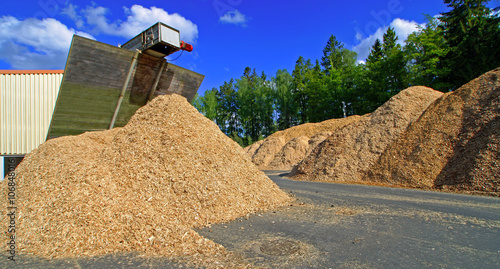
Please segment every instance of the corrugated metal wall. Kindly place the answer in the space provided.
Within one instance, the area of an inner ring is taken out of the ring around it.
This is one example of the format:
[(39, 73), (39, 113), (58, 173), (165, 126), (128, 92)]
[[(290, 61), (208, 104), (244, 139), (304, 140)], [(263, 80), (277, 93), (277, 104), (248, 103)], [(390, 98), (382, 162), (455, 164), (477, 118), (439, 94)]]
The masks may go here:
[(63, 75), (63, 70), (0, 70), (0, 154), (4, 155), (27, 154), (44, 142), (47, 134)]

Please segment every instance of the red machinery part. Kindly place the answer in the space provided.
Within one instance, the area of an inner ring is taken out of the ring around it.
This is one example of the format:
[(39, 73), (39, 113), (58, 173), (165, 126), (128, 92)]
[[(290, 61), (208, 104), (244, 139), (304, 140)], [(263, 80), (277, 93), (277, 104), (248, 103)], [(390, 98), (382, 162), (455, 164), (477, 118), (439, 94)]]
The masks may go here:
[(191, 52), (193, 50), (193, 46), (192, 45), (187, 43), (183, 41), (181, 41), (181, 49), (186, 51)]

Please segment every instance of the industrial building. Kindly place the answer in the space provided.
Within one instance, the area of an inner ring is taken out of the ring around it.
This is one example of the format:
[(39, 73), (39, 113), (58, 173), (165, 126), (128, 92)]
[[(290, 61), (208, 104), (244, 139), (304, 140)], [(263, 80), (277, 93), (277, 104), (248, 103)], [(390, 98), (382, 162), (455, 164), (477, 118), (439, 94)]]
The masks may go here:
[(63, 76), (63, 70), (0, 70), (0, 174), (2, 178), (21, 161), (24, 156), (36, 148), (46, 140), (47, 134), (58, 95)]

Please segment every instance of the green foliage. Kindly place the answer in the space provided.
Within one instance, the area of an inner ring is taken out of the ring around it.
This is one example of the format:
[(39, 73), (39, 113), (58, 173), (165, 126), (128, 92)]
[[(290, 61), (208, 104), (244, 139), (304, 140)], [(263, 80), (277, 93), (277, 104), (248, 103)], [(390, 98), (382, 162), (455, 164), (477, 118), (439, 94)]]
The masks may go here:
[(376, 40), (373, 46), (372, 47), (370, 54), (367, 59), (367, 63), (374, 63), (378, 61), (382, 58), (382, 45), (379, 39), (376, 39)]
[(298, 106), (294, 99), (294, 87), (293, 78), (291, 74), (289, 74), (287, 70), (278, 70), (275, 77), (271, 79), (274, 92), (275, 103), (277, 116), (277, 126), (278, 130), (283, 130), (292, 127), (298, 123)]
[(241, 106), (238, 112), (240, 116), (242, 125), (245, 135), (248, 135), (254, 142), (262, 135), (267, 136), (271, 134), (275, 131), (275, 126), (273, 117), (274, 107), (274, 95), (271, 87), (266, 78), (265, 74), (259, 77), (254, 68), (253, 73), (250, 74), (249, 70), (248, 66), (242, 77), (236, 81), (237, 95)]
[(306, 87), (309, 83), (308, 78), (311, 76), (307, 74), (312, 71), (313, 68), (310, 59), (306, 61), (301, 55), (296, 62), (294, 70), (292, 73), (293, 79), (293, 98), (298, 107), (298, 124), (309, 122), (308, 117), (307, 110), (309, 98)]
[(216, 120), (218, 113), (218, 106), (217, 91), (215, 88), (205, 93), (205, 94), (202, 100), (204, 108), (205, 116), (212, 120)]
[(192, 104), (200, 113), (205, 114), (203, 111), (202, 102), (201, 103), (202, 97), (197, 93), (196, 92), (195, 96), (191, 102), (191, 106)]
[(236, 131), (234, 131), (228, 135), (231, 139), (238, 143), (241, 147), (245, 147), (251, 144), (251, 139), (242, 138)]
[(212, 90), (208, 91), (205, 92), (204, 96), (200, 96), (197, 94), (193, 100), (192, 105), (196, 108), (209, 119), (215, 121), (217, 117), (217, 113), (219, 109), (219, 101), (216, 96), (217, 92), (217, 88), (213, 88)]
[(382, 54), (382, 57), (388, 57), (392, 54), (394, 50), (400, 48), (398, 44), (396, 43), (398, 39), (395, 32), (393, 28), (389, 27), (387, 31), (383, 36), (383, 42), (381, 50)]
[(330, 103), (332, 93), (328, 90), (327, 79), (326, 81), (317, 60), (314, 68), (310, 69), (306, 74), (306, 79), (308, 83), (305, 89), (305, 93), (307, 97), (307, 101), (304, 113), (305, 112), (307, 116), (308, 122), (317, 122), (321, 121), (330, 115), (331, 104)]
[(220, 128), (224, 133), (229, 134), (235, 132), (239, 133), (241, 131), (240, 124), (240, 115), (239, 117), (240, 104), (234, 84), (234, 80), (232, 78), (229, 82), (225, 82), (219, 89), (217, 93), (217, 99), (219, 102), (219, 106), (220, 110), (217, 114), (217, 118), (216, 122)]
[(483, 73), (500, 66), (500, 20), (498, 13), (494, 13), (491, 9), (484, 5), (490, 1), (483, 0), (447, 0), (443, 1), (452, 9), (449, 12), (443, 13), (441, 19), (443, 23), (440, 27), (442, 29), (445, 41), (449, 49), (443, 58), (440, 67), (450, 70), (448, 75), (445, 79), (454, 89), (482, 74)]
[(391, 97), (408, 86), (406, 79), (407, 76), (406, 63), (401, 45), (397, 44), (398, 38), (393, 28), (389, 27), (386, 33), (384, 34), (382, 43), (379, 41), (375, 43), (369, 56), (366, 67), (367, 67), (367, 80), (364, 86), (368, 88), (366, 95), (366, 105), (368, 105), (370, 109), (374, 109), (387, 101)]
[(425, 28), (421, 28), (420, 30), (409, 35), (407, 39), (405, 48), (404, 48), (408, 71), (408, 85), (425, 85), (434, 89), (446, 92), (453, 86), (443, 80), (451, 71), (449, 67), (443, 68), (439, 67), (440, 60), (445, 57), (449, 50), (444, 38), (442, 28), (438, 26), (441, 24), (438, 19), (427, 16), (428, 21)]
[(342, 44), (336, 40), (336, 37), (332, 35), (327, 42), (327, 43), (323, 51), (323, 55), (321, 59), (321, 65), (327, 74), (331, 69), (332, 69), (341, 67), (342, 63), (342, 51), (344, 48)]

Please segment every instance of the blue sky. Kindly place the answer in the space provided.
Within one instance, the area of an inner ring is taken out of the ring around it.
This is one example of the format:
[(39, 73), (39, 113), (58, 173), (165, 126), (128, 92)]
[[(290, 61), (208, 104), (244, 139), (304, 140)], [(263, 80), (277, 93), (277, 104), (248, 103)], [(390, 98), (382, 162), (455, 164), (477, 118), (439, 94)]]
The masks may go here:
[(256, 68), (259, 74), (263, 71), (269, 76), (273, 76), (278, 69), (286, 69), (291, 72), (298, 57), (319, 59), (329, 37), (333, 34), (345, 47), (358, 52), (358, 60), (363, 61), (376, 38), (381, 38), (388, 26), (393, 26), (402, 41), (426, 21), (424, 14), (434, 16), (449, 10), (441, 0), (353, 0), (349, 1), (323, 0), (296, 1), (292, 0), (199, 0), (128, 1), (29, 0), (25, 1), (1, 1), (0, 6), (0, 69), (63, 69), (73, 33), (113, 45), (122, 44), (157, 21), (162, 21), (180, 30), (182, 39), (194, 45), (194, 52), (186, 52), (174, 63), (205, 75), (205, 79), (199, 90), (200, 95), (206, 90), (222, 85), (224, 81), (241, 76), (245, 67)]

